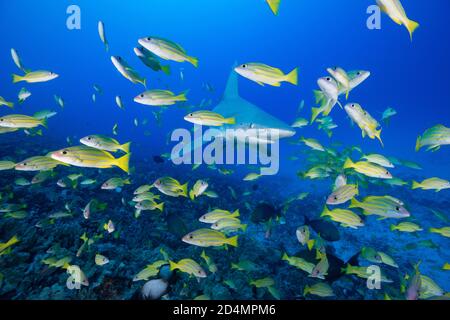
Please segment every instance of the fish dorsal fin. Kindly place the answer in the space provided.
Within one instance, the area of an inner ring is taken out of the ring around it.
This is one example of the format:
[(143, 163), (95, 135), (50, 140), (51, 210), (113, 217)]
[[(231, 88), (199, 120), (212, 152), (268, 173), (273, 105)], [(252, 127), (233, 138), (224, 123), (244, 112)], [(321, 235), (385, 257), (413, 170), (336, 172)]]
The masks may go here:
[(234, 67), (238, 65), (235, 63), (228, 79), (225, 92), (223, 97), (223, 101), (224, 100), (234, 99), (239, 97), (238, 80), (238, 74), (234, 71)]

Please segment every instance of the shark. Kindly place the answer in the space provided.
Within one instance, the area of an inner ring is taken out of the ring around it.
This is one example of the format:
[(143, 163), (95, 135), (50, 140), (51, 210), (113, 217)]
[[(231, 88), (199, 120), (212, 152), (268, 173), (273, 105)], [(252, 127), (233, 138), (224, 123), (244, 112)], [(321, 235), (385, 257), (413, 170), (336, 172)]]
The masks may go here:
[[(284, 138), (288, 138), (293, 136), (297, 133), (291, 126), (248, 101), (242, 98), (239, 94), (239, 86), (238, 82), (239, 78), (233, 67), (227, 82), (225, 91), (220, 102), (212, 111), (221, 115), (227, 118), (235, 118), (235, 124), (227, 124), (215, 129), (214, 138), (221, 138), (227, 141), (243, 141), (251, 147), (259, 146), (260, 148)], [(195, 153), (194, 151), (202, 146), (204, 142), (202, 135), (197, 135), (189, 149), (191, 153)], [(199, 128), (194, 128), (194, 135)]]

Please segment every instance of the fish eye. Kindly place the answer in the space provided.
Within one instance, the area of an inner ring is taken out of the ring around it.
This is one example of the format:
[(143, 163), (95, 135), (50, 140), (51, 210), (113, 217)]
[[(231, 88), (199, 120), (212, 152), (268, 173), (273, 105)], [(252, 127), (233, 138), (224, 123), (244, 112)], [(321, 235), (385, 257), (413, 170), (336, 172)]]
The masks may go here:
[(397, 206), (395, 209), (397, 210), (395, 211), (400, 211), (400, 207)]
[(151, 37), (147, 37), (146, 39), (147, 41), (151, 41), (153, 39)]
[(338, 200), (338, 197), (336, 196), (334, 196), (334, 200)]
[(27, 165), (26, 161), (25, 163), (23, 163), (24, 166), (28, 166)]
[(351, 107), (355, 107), (355, 104), (351, 104)]
[(326, 78), (327, 81), (331, 81), (331, 78), (329, 77)]
[(141, 94), (140, 97), (143, 98), (144, 98), (144, 94)]
[(91, 137), (88, 137), (87, 140), (91, 140)]
[(386, 175), (390, 175), (391, 174), (387, 171), (386, 170)]
[(1, 121), (3, 122), (4, 120), (2, 117), (0, 120)]
[(191, 235), (189, 235), (189, 239), (193, 239), (193, 236)]
[(242, 68), (247, 68), (247, 66), (248, 65), (244, 64), (243, 63)]
[(67, 154), (67, 151), (63, 151), (62, 154), (65, 155)]

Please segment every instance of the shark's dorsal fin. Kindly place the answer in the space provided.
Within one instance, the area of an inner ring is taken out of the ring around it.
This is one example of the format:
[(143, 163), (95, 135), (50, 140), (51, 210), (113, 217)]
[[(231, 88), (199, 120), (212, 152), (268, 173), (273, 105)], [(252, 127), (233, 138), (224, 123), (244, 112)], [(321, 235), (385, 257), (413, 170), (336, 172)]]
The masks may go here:
[(237, 66), (237, 62), (233, 67), (229, 76), (225, 92), (224, 93), (223, 100), (234, 99), (239, 97), (238, 80), (238, 75), (234, 70), (235, 66)]

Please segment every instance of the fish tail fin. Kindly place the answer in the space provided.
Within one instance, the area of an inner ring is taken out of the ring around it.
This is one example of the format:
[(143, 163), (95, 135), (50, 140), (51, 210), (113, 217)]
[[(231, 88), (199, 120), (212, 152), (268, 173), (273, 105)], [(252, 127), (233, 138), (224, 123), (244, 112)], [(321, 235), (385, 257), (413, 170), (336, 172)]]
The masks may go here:
[(246, 231), (248, 227), (248, 225), (246, 224), (242, 224), (241, 228), (243, 232), (247, 232)]
[(18, 237), (17, 236), (16, 234), (15, 236), (14, 236), (8, 241), (7, 245), (9, 246), (19, 242), (20, 241)]
[(393, 231), (397, 229), (397, 227), (395, 225), (391, 224), (389, 228), (391, 232), (392, 231)]
[(120, 146), (120, 150), (124, 151), (126, 153), (130, 153), (130, 148), (131, 142), (127, 142), (129, 143), (126, 143)]
[(199, 63), (198, 58), (192, 57), (188, 57), (188, 61), (197, 68)]
[(227, 124), (235, 124), (236, 122), (235, 118), (233, 117), (225, 119)]
[(21, 81), (23, 81), (23, 77), (15, 74), (12, 74), (12, 81), (13, 83), (17, 83)]
[(282, 260), (287, 261), (289, 257), (288, 257), (287, 253), (284, 253), (282, 257)]
[(413, 181), (412, 184), (412, 189), (417, 189), (421, 187), (421, 184), (416, 181)]
[(349, 208), (358, 208), (360, 204), (360, 203), (356, 198), (352, 198), (351, 201), (350, 206), (349, 204)]
[(127, 173), (129, 173), (129, 162), (131, 154), (132, 153), (129, 153), (118, 159), (116, 159), (116, 165), (121, 169)]
[(168, 66), (161, 66), (161, 70), (167, 75), (170, 75), (171, 73), (171, 71), (170, 66), (166, 65)]
[(239, 217), (240, 216), (240, 212), (238, 208), (237, 210), (236, 210), (232, 213), (232, 217)]
[(432, 227), (427, 230), (431, 233), (437, 233), (437, 228)]
[(416, 141), (415, 150), (416, 152), (420, 150), (421, 146), (421, 136), (418, 136), (417, 140)]
[(6, 106), (10, 108), (13, 108), (14, 107), (14, 103), (12, 102), (6, 102)]
[(238, 245), (238, 236), (235, 236), (227, 239), (227, 243), (232, 246), (237, 247)]
[(353, 161), (349, 158), (347, 158), (344, 164), (343, 168), (346, 169), (353, 168), (354, 166), (354, 165)]
[(303, 291), (303, 296), (306, 296), (310, 291), (310, 287), (307, 285), (306, 285)]
[(195, 194), (193, 190), (190, 190), (189, 193), (189, 198), (193, 201), (195, 198)]
[(315, 242), (315, 241), (314, 239), (310, 239), (309, 241), (308, 239), (307, 246), (309, 251), (311, 251), (314, 246)]
[(315, 98), (316, 104), (318, 104), (325, 98), (323, 92), (320, 90), (315, 90), (313, 91)]
[(175, 97), (177, 101), (187, 101), (187, 96), (186, 98), (187, 92), (188, 91), (186, 91)]
[(125, 179), (123, 182), (123, 183), (128, 185), (131, 184), (131, 180), (129, 179)]
[(47, 118), (43, 118), (40, 122), (43, 127), (48, 128), (47, 125)]
[(383, 147), (384, 147), (383, 140), (382, 142), (381, 135), (382, 129), (377, 130), (379, 131), (375, 130), (375, 136), (380, 142), (382, 146)]
[(314, 123), (314, 122), (318, 116), (319, 116), (322, 111), (322, 109), (320, 108), (311, 108), (312, 114), (311, 120), (311, 124)]
[(170, 271), (172, 271), (178, 268), (178, 267), (177, 263), (174, 262), (170, 260), (169, 261), (168, 260), (169, 264)]
[(162, 203), (155, 205), (155, 208), (161, 211), (162, 212), (164, 208), (164, 202), (160, 202)]
[(321, 217), (327, 216), (329, 213), (330, 212), (328, 208), (326, 207), (328, 206), (324, 206), (324, 208), (320, 216)]
[(286, 81), (294, 85), (298, 85), (298, 68), (295, 68), (294, 70), (289, 73), (286, 77)]
[(412, 20), (408, 20), (406, 23), (406, 28), (407, 28), (410, 35), (411, 42), (413, 39), (413, 34), (415, 30), (419, 27), (419, 23), (416, 22)]
[(279, 8), (280, 2), (280, 0), (267, 0), (268, 5), (269, 3), (270, 8), (274, 15), (278, 15)]
[(185, 183), (185, 184), (181, 186), (182, 191), (182, 195), (186, 197), (188, 197), (188, 183)]

